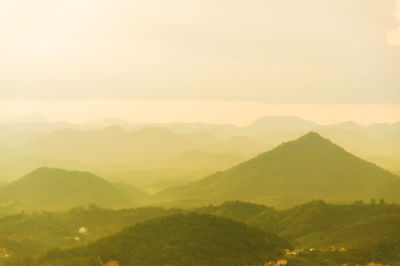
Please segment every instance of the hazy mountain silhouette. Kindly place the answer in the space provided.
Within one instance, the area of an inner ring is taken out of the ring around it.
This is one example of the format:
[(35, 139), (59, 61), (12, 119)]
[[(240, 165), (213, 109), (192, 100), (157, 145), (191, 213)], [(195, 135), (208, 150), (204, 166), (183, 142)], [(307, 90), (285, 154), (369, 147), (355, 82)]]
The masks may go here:
[[(115, 125), (109, 127), (92, 130), (84, 130), (68, 129), (58, 130), (50, 134), (22, 132), (6, 137), (0, 138), (0, 165), (3, 166), (0, 172), (0, 180), (12, 180), (27, 172), (43, 166), (72, 169), (75, 164), (77, 170), (87, 170), (103, 176), (117, 176), (115, 180), (129, 179), (130, 173), (134, 171), (157, 171), (161, 178), (167, 177), (165, 169), (170, 169), (183, 175), (194, 174), (199, 178), (214, 171), (224, 169), (241, 161), (236, 159), (231, 162), (222, 156), (214, 156), (214, 154), (230, 154), (229, 158), (249, 158), (264, 150), (267, 146), (244, 137), (237, 137), (221, 140), (207, 133), (199, 132), (182, 135), (163, 128), (153, 127), (140, 128), (132, 131)], [(211, 154), (212, 160), (208, 160), (209, 164), (206, 159), (192, 160), (188, 165), (186, 158), (181, 155), (194, 150), (204, 153)]]
[(309, 131), (319, 126), (316, 123), (296, 117), (292, 116), (264, 116), (255, 121), (245, 128), (254, 132), (294, 132)]
[(315, 132), (311, 132), (293, 141), (281, 144), (277, 147), (252, 159), (223, 172), (219, 172), (186, 186), (174, 188), (164, 191), (155, 196), (156, 201), (183, 201), (196, 203), (215, 202), (220, 202), (228, 200), (241, 200), (257, 202), (278, 207), (287, 207), (314, 199), (322, 199), (335, 202), (348, 202), (356, 200), (368, 200), (372, 198), (383, 198), (389, 201), (400, 200), (400, 179), (395, 175), (373, 164), (363, 160), (347, 152), (327, 139), (323, 138)]
[(145, 196), (143, 192), (134, 188), (129, 189), (120, 185), (115, 186), (107, 181), (87, 172), (69, 171), (52, 168), (40, 168), (30, 173), (15, 181), (1, 187), (0, 190), (0, 199), (6, 202), (10, 202), (20, 209), (29, 210), (35, 209), (50, 210), (57, 210), (92, 204), (105, 207), (115, 207), (130, 206), (134, 205), (133, 200), (139, 201)]
[[(393, 162), (400, 161), (400, 152), (399, 123), (389, 124), (374, 124), (364, 127), (352, 122), (347, 122), (330, 125), (322, 125), (296, 117), (279, 116), (261, 118), (247, 126), (221, 125), (198, 123), (189, 124), (181, 123), (170, 124), (136, 125), (129, 122), (110, 119), (99, 121), (99, 125), (81, 124), (72, 124), (61, 122), (43, 122), (10, 124), (6, 123), (0, 124), (0, 180), (13, 180), (27, 172), (43, 166), (90, 171), (99, 175), (124, 180), (130, 179), (131, 173), (139, 171), (146, 177), (155, 174), (162, 179), (169, 179), (170, 175), (165, 170), (170, 161), (191, 150), (197, 150), (210, 153), (228, 153), (244, 159), (250, 158), (282, 142), (299, 137), (309, 131), (313, 130), (330, 139), (350, 152), (362, 158), (388, 158), (386, 159), (372, 160), (381, 166), (399, 172), (400, 166)], [(176, 164), (169, 172), (176, 172), (183, 184), (196, 178), (207, 175), (216, 170), (225, 170), (228, 165), (223, 161), (215, 160), (212, 165), (206, 165), (203, 161), (193, 165), (189, 172), (184, 162)], [(186, 175), (191, 178), (183, 180)], [(115, 126), (114, 122), (123, 126)]]

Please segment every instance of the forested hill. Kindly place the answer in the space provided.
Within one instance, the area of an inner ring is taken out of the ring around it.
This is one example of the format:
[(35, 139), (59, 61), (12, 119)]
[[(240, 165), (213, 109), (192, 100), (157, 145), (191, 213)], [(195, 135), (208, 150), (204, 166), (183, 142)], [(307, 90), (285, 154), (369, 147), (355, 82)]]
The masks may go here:
[(190, 214), (177, 214), (170, 216), (158, 218), (130, 227), (115, 235), (98, 241), (88, 246), (67, 251), (54, 251), (39, 260), (39, 265), (52, 265), (79, 266), (96, 265), (99, 260), (104, 262), (115, 260), (122, 265), (148, 266), (157, 265), (192, 265), (205, 266), (262, 264), (268, 259), (279, 258), (283, 253), (283, 249), (288, 248), (288, 244), (275, 235), (269, 234), (241, 223), (219, 217), (202, 214), (188, 213)]
[(281, 208), (285, 208), (300, 204), (315, 199), (321, 199), (338, 203), (348, 203), (358, 200), (368, 200), (372, 198), (384, 198), (389, 201), (400, 201), (400, 178), (393, 174), (375, 165), (357, 157), (314, 132), (311, 132), (293, 141), (284, 143), (273, 149), (226, 171), (216, 173), (189, 185), (168, 189), (155, 196), (154, 200), (158, 202), (173, 202), (177, 204), (183, 202), (200, 205), (206, 203), (218, 203), (229, 200), (239, 200), (255, 202)]
[(196, 209), (197, 212), (206, 213), (229, 218), (243, 222), (254, 227), (273, 232), (284, 238), (291, 240), (295, 246), (305, 248), (325, 248), (333, 246), (340, 246), (348, 248), (357, 248), (384, 242), (394, 242), (400, 239), (400, 228), (396, 225), (400, 224), (400, 206), (397, 204), (389, 204), (382, 201), (373, 200), (365, 203), (360, 201), (347, 205), (340, 205), (330, 204), (319, 200), (314, 201), (285, 210), (281, 211), (261, 205), (243, 202), (227, 202), (223, 204), (215, 206), (209, 206)]
[(53, 168), (40, 168), (32, 172), (9, 184), (0, 187), (0, 200), (8, 203), (16, 208), (23, 210), (65, 210), (71, 208), (92, 204), (104, 207), (124, 207), (133, 206), (146, 196), (144, 192), (133, 188), (129, 189), (120, 185), (115, 185), (99, 177), (87, 172), (69, 171)]
[[(244, 223), (253, 228), (257, 228), (265, 232), (270, 232), (290, 242), (291, 246), (298, 248), (305, 248), (325, 249), (333, 247), (343, 247), (357, 255), (350, 255), (358, 263), (370, 258), (371, 254), (375, 254), (376, 258), (387, 262), (400, 261), (400, 227), (400, 206), (379, 200), (368, 202), (357, 202), (347, 205), (335, 205), (320, 201), (314, 201), (285, 210), (281, 211), (263, 205), (236, 201), (214, 206), (207, 206), (190, 210), (155, 208), (138, 208), (126, 210), (109, 210), (92, 207), (88, 209), (79, 208), (68, 212), (21, 214), (0, 219), (0, 247), (4, 247), (12, 254), (11, 261), (23, 259), (22, 254), (31, 258), (31, 262), (37, 257), (55, 248), (65, 248), (81, 247), (117, 233), (127, 227), (158, 217), (163, 217), (173, 214), (183, 214), (193, 212), (200, 214), (212, 215), (234, 220)], [(88, 231), (84, 233), (78, 232), (81, 227), (85, 227)], [(32, 265), (30, 264), (16, 263), (12, 265)]]

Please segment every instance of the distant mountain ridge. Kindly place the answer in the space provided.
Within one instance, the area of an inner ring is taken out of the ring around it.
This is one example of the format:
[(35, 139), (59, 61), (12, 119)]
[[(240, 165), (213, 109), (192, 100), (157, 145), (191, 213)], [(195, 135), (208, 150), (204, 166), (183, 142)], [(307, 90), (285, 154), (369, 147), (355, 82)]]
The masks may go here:
[(311, 132), (295, 140), (284, 143), (273, 149), (223, 172), (219, 172), (186, 186), (169, 189), (155, 196), (155, 201), (166, 202), (184, 202), (196, 204), (209, 203), (218, 203), (229, 200), (241, 200), (261, 203), (280, 208), (288, 207), (315, 199), (321, 199), (334, 202), (352, 202), (356, 200), (368, 200), (372, 198), (383, 198), (389, 201), (400, 201), (400, 179), (395, 175), (373, 164), (363, 160), (349, 153), (342, 148), (314, 132)]
[(83, 206), (92, 204), (105, 207), (119, 207), (136, 205), (133, 199), (138, 201), (146, 195), (139, 190), (126, 188), (119, 185), (114, 185), (88, 172), (70, 171), (59, 169), (42, 167), (36, 170), (11, 183), (5, 185), (0, 188), (0, 200), (8, 202), (23, 210), (60, 210), (67, 209), (79, 206)]
[(264, 116), (257, 120), (246, 126), (246, 130), (256, 132), (264, 132), (268, 133), (273, 132), (275, 133), (280, 132), (300, 132), (313, 130), (319, 126), (317, 123), (299, 118), (294, 116)]
[[(68, 129), (58, 130), (50, 134), (35, 136), (30, 142), (24, 140), (23, 144), (12, 149), (16, 156), (46, 158), (50, 158), (54, 160), (75, 160), (82, 163), (93, 164), (100, 164), (106, 162), (125, 164), (132, 164), (147, 160), (155, 160), (170, 159), (184, 152), (191, 150), (200, 150), (210, 152), (225, 152), (231, 150), (237, 153), (244, 152), (244, 153), (253, 152), (260, 149), (261, 143), (244, 138), (239, 141), (235, 138), (224, 140), (218, 140), (212, 136), (205, 137), (204, 134), (198, 134), (182, 135), (161, 127), (147, 127), (138, 129), (131, 131), (116, 125), (99, 129), (82, 131), (83, 130)], [(16, 135), (13, 139), (17, 139)]]
[[(350, 121), (328, 125), (323, 125), (293, 116), (265, 116), (247, 125), (243, 126), (197, 123), (137, 124), (117, 119), (108, 119), (78, 124), (62, 122), (37, 122), (27, 120), (27, 123), (0, 123), (0, 181), (11, 181), (37, 168), (44, 166), (67, 169), (86, 170), (114, 181), (127, 180), (134, 176), (131, 183), (149, 191), (159, 191), (168, 187), (147, 182), (147, 176), (157, 175), (162, 179), (168, 179), (172, 176), (180, 177), (171, 181), (183, 184), (210, 174), (216, 170), (224, 170), (238, 162), (227, 164), (225, 160), (215, 159), (212, 164), (191, 162), (192, 166), (189, 170), (184, 161), (175, 163), (169, 175), (163, 172), (171, 161), (190, 151), (196, 150), (209, 153), (223, 153), (246, 160), (285, 141), (297, 138), (311, 130), (325, 136), (352, 153), (363, 158), (370, 159), (383, 167), (395, 172), (400, 172), (400, 131), (400, 123), (385, 123), (362, 126)], [(140, 178), (142, 172), (144, 177)]]

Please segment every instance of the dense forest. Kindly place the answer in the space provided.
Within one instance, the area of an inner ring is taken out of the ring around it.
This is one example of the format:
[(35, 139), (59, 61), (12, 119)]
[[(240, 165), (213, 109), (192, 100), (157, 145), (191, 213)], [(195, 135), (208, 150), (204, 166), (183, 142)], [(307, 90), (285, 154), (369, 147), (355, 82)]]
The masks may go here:
[[(314, 201), (281, 211), (264, 205), (235, 201), (217, 205), (211, 205), (188, 210), (174, 208), (170, 209), (151, 207), (120, 210), (109, 210), (92, 206), (88, 208), (77, 208), (67, 212), (61, 212), (21, 213), (17, 215), (0, 218), (0, 246), (5, 247), (12, 256), (8, 260), (11, 264), (22, 265), (53, 254), (55, 259), (62, 250), (73, 248), (84, 247), (102, 239), (109, 239), (116, 236), (122, 237), (125, 228), (160, 217), (188, 217), (183, 214), (193, 213), (204, 214), (209, 219), (209, 215), (237, 221), (250, 227), (263, 231), (266, 236), (296, 250), (305, 250), (295, 256), (288, 256), (293, 263), (300, 263), (311, 258), (314, 263), (328, 259), (333, 263), (348, 262), (361, 263), (369, 261), (373, 258), (377, 261), (394, 264), (400, 262), (399, 251), (400, 227), (400, 206), (372, 199), (369, 203), (358, 201), (348, 205), (339, 205), (329, 204), (322, 201)], [(56, 247), (59, 251), (50, 252)], [(338, 252), (342, 248), (347, 252)], [(85, 228), (84, 232), (80, 232), (81, 228)], [(201, 230), (207, 230), (207, 226)], [(334, 252), (330, 251), (334, 246)], [(315, 251), (306, 252), (311, 249)], [(283, 247), (278, 250), (283, 251)]]
[(104, 261), (117, 260), (122, 265), (188, 265), (209, 266), (214, 265), (236, 265), (259, 264), (271, 259), (276, 259), (283, 255), (283, 249), (291, 247), (287, 243), (276, 236), (231, 220), (208, 215), (190, 213), (192, 214), (177, 214), (170, 216), (158, 218), (127, 228), (115, 235), (98, 241), (83, 248), (78, 248), (67, 251), (53, 251), (38, 260), (39, 265), (53, 265), (78, 266), (95, 265), (99, 260)]

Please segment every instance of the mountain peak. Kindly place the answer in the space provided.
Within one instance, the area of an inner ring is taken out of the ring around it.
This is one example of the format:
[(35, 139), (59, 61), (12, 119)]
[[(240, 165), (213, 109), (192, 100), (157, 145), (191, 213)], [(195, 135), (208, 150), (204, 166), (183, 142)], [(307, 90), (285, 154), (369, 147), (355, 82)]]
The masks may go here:
[[(322, 136), (318, 133), (314, 131), (310, 131), (296, 139), (288, 142), (284, 142), (280, 145), (273, 149), (262, 154), (261, 155), (262, 157), (266, 156), (270, 158), (271, 154), (275, 156), (282, 152), (285, 153), (278, 156), (282, 160), (286, 160), (285, 156), (286, 157), (303, 157), (309, 161), (313, 159), (320, 159), (326, 156), (338, 156), (342, 157), (355, 156), (334, 143), (329, 139)], [(311, 164), (309, 167), (314, 168)]]
[(306, 134), (302, 136), (296, 140), (294, 141), (305, 140), (315, 140), (324, 141), (328, 141), (328, 139), (323, 138), (321, 135), (314, 131), (311, 131)]
[(296, 149), (297, 152), (300, 146), (302, 150), (315, 149), (315, 148), (322, 149), (329, 146), (334, 147), (339, 147), (328, 139), (323, 137), (318, 133), (314, 131), (311, 131), (304, 135), (303, 135), (296, 139), (288, 142), (285, 142), (278, 146), (277, 149), (282, 148), (287, 148), (292, 147)]
[(52, 168), (44, 166), (45, 167), (40, 167), (34, 170), (27, 175), (36, 175), (50, 172), (55, 173), (64, 173), (68, 171), (63, 169), (57, 168)]
[(28, 175), (44, 173), (50, 173), (48, 172), (55, 173), (83, 173), (87, 174), (87, 172), (83, 172), (74, 170), (73, 171), (60, 168), (51, 167), (43, 166), (44, 167), (40, 167), (34, 170), (30, 173)]
[(99, 180), (102, 182), (104, 180), (88, 172), (74, 171), (65, 170), (65, 169), (45, 167), (41, 167), (36, 169), (12, 183), (13, 184), (23, 183), (28, 182), (28, 183), (35, 182), (59, 182), (63, 180), (70, 182), (74, 182), (76, 181), (80, 182), (84, 182), (88, 180)]
[(120, 186), (115, 186), (109, 182), (88, 172), (75, 171), (71, 171), (55, 168), (42, 167), (6, 185), (2, 190), (1, 196), (16, 202), (28, 208), (42, 210), (62, 210), (92, 204), (105, 207), (124, 207), (128, 205), (133, 198), (131, 195), (132, 190), (121, 189)]
[(184, 187), (165, 192), (162, 197), (196, 202), (217, 203), (224, 201), (237, 200), (261, 203), (280, 208), (284, 208), (315, 199), (339, 202), (352, 202), (356, 200), (368, 200), (372, 198), (384, 198), (390, 201), (399, 201), (400, 181), (396, 176), (375, 165), (363, 160), (348, 152), (328, 139), (324, 138), (313, 130), (295, 140), (284, 143), (273, 149), (261, 154), (256, 157), (231, 168), (223, 172), (219, 172)]

